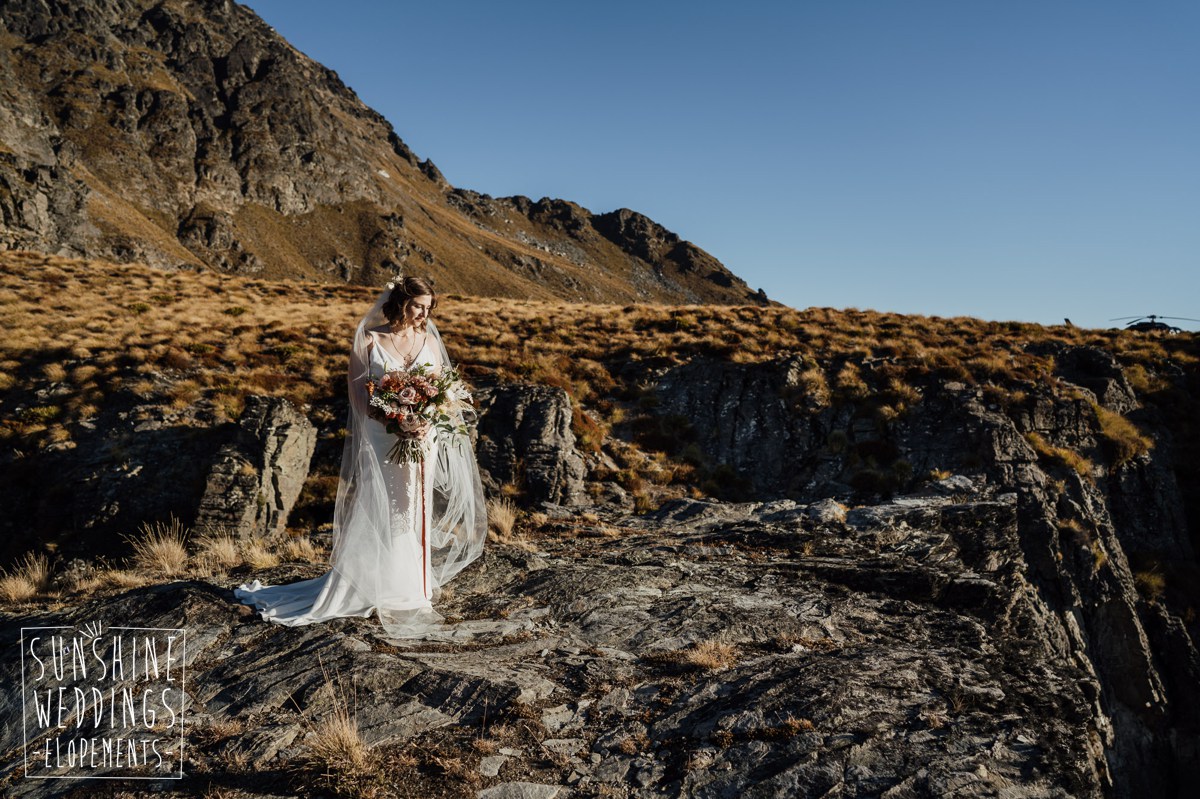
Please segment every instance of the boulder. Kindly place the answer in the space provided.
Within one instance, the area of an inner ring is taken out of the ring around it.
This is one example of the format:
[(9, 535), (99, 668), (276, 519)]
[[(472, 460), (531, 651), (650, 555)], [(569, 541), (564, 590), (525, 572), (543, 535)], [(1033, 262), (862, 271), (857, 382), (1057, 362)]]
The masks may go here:
[(238, 435), (220, 450), (210, 472), (195, 523), (196, 529), (221, 528), (240, 537), (265, 538), (284, 531), (288, 515), (303, 487), (316, 443), (316, 431), (308, 419), (284, 399), (253, 395), (248, 397), (239, 424)]
[(476, 391), (475, 398), (480, 414), (476, 450), (485, 490), (490, 494), (499, 494), (501, 485), (512, 484), (522, 491), (525, 499), (530, 504), (545, 502), (562, 505), (580, 504), (584, 502), (583, 482), (586, 470), (583, 460), (575, 446), (575, 436), (571, 429), (572, 413), (570, 398), (562, 388), (522, 383), (483, 388)]

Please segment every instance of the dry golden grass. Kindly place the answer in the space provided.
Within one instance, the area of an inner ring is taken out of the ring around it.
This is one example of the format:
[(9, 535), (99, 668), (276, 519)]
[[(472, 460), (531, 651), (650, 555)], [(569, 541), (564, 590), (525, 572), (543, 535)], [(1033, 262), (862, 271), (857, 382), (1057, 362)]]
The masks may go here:
[(128, 538), (133, 548), (132, 560), (136, 568), (149, 574), (167, 577), (175, 577), (186, 573), (189, 565), (189, 555), (186, 542), (188, 533), (179, 520), (172, 516), (168, 522), (143, 523), (138, 535)]
[(488, 541), (507, 545), (526, 551), (533, 551), (537, 548), (532, 543), (516, 533), (516, 523), (518, 516), (517, 506), (507, 495), (497, 499), (490, 499), (487, 503), (488, 525)]
[(847, 362), (842, 367), (835, 378), (835, 388), (837, 396), (851, 401), (864, 399), (870, 395), (870, 388), (864, 380), (857, 365), (851, 362)]
[(515, 503), (506, 497), (498, 499), (487, 500), (487, 512), (489, 527), (498, 538), (505, 539), (511, 538), (517, 518), (517, 509)]
[(324, 560), (324, 554), (307, 535), (288, 536), (283, 542), (281, 548), (281, 555), (290, 562), (297, 562), (316, 563)]
[(483, 754), (494, 754), (500, 747), (500, 742), (494, 738), (489, 738), (477, 737), (472, 740), (471, 745), (474, 750)]
[(0, 570), (0, 600), (11, 603), (22, 602), (33, 598), (48, 590), (50, 586), (51, 569), (49, 561), (45, 555), (28, 553), (9, 570)]
[(268, 569), (278, 565), (280, 561), (279, 555), (266, 543), (256, 539), (241, 542), (241, 552), (243, 562), (256, 570)]
[(355, 698), (332, 680), (326, 670), (324, 690), (332, 696), (332, 710), (311, 726), (303, 741), (305, 751), (294, 766), (300, 775), (311, 781), (311, 786), (320, 790), (330, 791), (336, 796), (370, 799), (387, 795), (384, 765), (379, 756), (364, 740), (358, 727), (355, 702)]
[[(126, 590), (177, 577), (212, 577), (242, 566), (257, 570), (272, 568), (285, 559), (290, 562), (320, 563), (325, 561), (327, 555), (306, 535), (292, 535), (280, 541), (242, 540), (221, 529), (211, 529), (194, 538), (194, 552), (189, 553), (187, 547), (188, 532), (173, 518), (169, 523), (143, 524), (139, 535), (129, 538), (133, 551), (128, 569), (112, 568), (100, 563), (83, 570), (69, 586), (70, 591), (90, 593), (108, 590)], [(47, 595), (49, 591), (49, 566), (44, 556), (29, 556), (9, 573), (0, 573), (0, 601), (17, 602)]]
[(370, 762), (370, 751), (364, 742), (358, 729), (355, 717), (346, 709), (339, 707), (316, 725), (307, 744), (310, 751), (329, 770), (339, 772), (360, 770)]
[(731, 667), (737, 663), (738, 653), (737, 648), (730, 644), (713, 640), (704, 640), (696, 643), (684, 652), (683, 657), (684, 662), (697, 668), (710, 671), (721, 670)]
[(90, 575), (81, 578), (74, 583), (72, 589), (78, 592), (87, 593), (92, 593), (103, 590), (127, 590), (149, 584), (151, 580), (151, 576), (137, 569), (110, 569), (101, 569)]
[(1153, 440), (1141, 432), (1134, 424), (1124, 417), (1093, 402), (1092, 407), (1097, 417), (1102, 435), (1113, 451), (1113, 467), (1117, 466), (1150, 451), (1154, 444)]
[(806, 718), (800, 718), (789, 715), (783, 720), (782, 727), (791, 735), (796, 735), (800, 733), (813, 730), (815, 726), (812, 721)]
[(235, 718), (225, 718), (223, 719), (212, 719), (198, 730), (194, 729), (192, 734), (196, 735), (209, 742), (223, 740), (241, 734), (246, 730), (247, 724), (245, 719)]
[[(445, 295), (437, 312), (451, 354), (469, 379), (534, 380), (564, 388), (572, 397), (572, 427), (581, 449), (616, 456), (613, 430), (623, 436), (654, 411), (652, 397), (626, 383), (625, 370), (640, 363), (658, 369), (699, 357), (749, 363), (773, 359), (786, 352), (803, 358), (804, 367), (788, 403), (797, 414), (819, 411), (836, 400), (861, 406), (887, 428), (918, 404), (929, 381), (956, 380), (983, 387), (988, 400), (1007, 410), (1020, 406), (1034, 390), (1064, 391), (1050, 378), (1054, 359), (1025, 350), (1033, 342), (1096, 346), (1114, 353), (1140, 397), (1173, 402), (1174, 419), (1195, 418), (1195, 407), (1172, 397), (1178, 390), (1162, 376), (1200, 359), (1200, 338), (1190, 335), (1156, 337), (1123, 330), (1097, 330), (884, 313), (854, 309), (574, 303)], [(0, 344), (0, 392), (25, 392), (59, 381), (68, 392), (51, 409), (35, 409), (0, 428), (4, 443), (24, 452), (79, 441), (74, 423), (99, 414), (111, 392), (132, 392), (146, 403), (181, 409), (207, 400), (221, 421), (237, 420), (251, 391), (278, 396), (325, 411), (341, 401), (352, 325), (375, 296), (376, 288), (240, 277), (209, 272), (193, 274), (19, 252), (0, 253), (0, 293), (15, 298), (0, 307), (9, 335)], [(643, 511), (668, 496), (722, 492), (730, 476), (686, 453), (689, 442), (660, 435), (657, 444), (634, 434), (636, 448), (666, 456), (622, 464), (622, 483)], [(1097, 413), (1097, 422), (1115, 466), (1145, 451), (1147, 439), (1135, 428)], [(68, 284), (89, 297), (88, 308), (44, 313), (56, 287)], [(1077, 454), (1043, 446), (1043, 458), (1089, 474), (1092, 466)], [(55, 324), (75, 312), (74, 340), (55, 339)], [(1200, 449), (1200, 437), (1193, 433), (1180, 447)], [(186, 331), (177, 323), (181, 307), (189, 309)], [(503, 496), (520, 499), (520, 486), (509, 486)], [(749, 336), (759, 347), (738, 346)]]
[(1134, 576), (1135, 585), (1140, 594), (1147, 599), (1153, 601), (1159, 600), (1165, 592), (1166, 584), (1164, 576), (1156, 569), (1135, 571)]
[(219, 531), (210, 531), (199, 537), (196, 559), (202, 563), (207, 564), (208, 568), (213, 571), (227, 570), (242, 564), (242, 553), (238, 540), (229, 534)]
[(724, 670), (737, 664), (739, 655), (737, 647), (731, 644), (711, 639), (706, 639), (695, 643), (685, 649), (653, 652), (643, 657), (650, 662), (681, 664), (698, 670), (709, 671)]
[(1024, 436), (1039, 456), (1051, 462), (1070, 469), (1089, 480), (1093, 478), (1094, 465), (1090, 460), (1071, 449), (1053, 446), (1037, 433), (1029, 432)]

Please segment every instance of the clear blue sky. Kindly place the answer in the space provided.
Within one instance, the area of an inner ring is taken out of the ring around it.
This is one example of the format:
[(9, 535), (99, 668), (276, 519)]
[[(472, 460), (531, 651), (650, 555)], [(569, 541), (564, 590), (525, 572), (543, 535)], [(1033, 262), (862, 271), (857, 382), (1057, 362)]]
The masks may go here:
[(474, 0), (411, 3), (297, 0), (257, 0), (248, 4), (297, 48), (334, 70), (367, 103), (385, 116), (419, 157), (432, 159), (452, 184), (490, 194), (568, 198), (598, 213), (625, 206), (644, 213), (717, 257), (750, 284), (792, 307), (827, 306), (1057, 323), (1067, 316), (1080, 326), (1109, 326), (1110, 317), (1152, 313), (1200, 318), (1200, 4), (1192, 0), (940, 0), (741, 2), (614, 0), (601, 3)]

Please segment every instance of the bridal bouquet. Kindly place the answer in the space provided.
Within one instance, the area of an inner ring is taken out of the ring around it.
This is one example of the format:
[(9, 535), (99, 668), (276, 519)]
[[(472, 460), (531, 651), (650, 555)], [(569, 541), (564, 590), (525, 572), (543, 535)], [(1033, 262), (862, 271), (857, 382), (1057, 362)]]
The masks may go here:
[(425, 364), (419, 364), (409, 371), (398, 370), (384, 373), (377, 383), (372, 374), (366, 383), (370, 416), (384, 424), (388, 432), (397, 436), (397, 440), (386, 456), (393, 462), (417, 462), (424, 459), (425, 453), (422, 444), (427, 430), (434, 429), (457, 435), (466, 435), (466, 425), (454, 421), (462, 418), (461, 410), (469, 403), (471, 396), (456, 369), (449, 369), (437, 375), (430, 374)]

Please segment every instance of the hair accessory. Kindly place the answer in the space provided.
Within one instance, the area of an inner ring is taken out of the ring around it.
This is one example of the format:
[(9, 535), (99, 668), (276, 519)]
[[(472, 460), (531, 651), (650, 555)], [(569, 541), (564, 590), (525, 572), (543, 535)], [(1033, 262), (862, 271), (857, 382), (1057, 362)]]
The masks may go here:
[(397, 272), (391, 280), (386, 284), (386, 288), (390, 290), (394, 290), (398, 284), (402, 281), (404, 276), (402, 272)]

